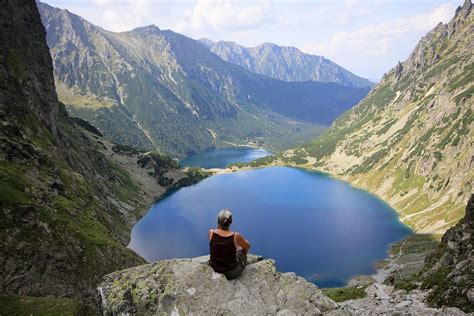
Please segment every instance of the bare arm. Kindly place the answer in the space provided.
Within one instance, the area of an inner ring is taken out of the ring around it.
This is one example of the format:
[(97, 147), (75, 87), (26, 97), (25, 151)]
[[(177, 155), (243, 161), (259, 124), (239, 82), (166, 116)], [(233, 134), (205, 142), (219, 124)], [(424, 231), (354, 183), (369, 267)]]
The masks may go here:
[(237, 247), (239, 246), (243, 248), (247, 254), (251, 246), (248, 240), (247, 240), (240, 234), (236, 232), (235, 235), (235, 243)]
[(213, 229), (210, 229), (208, 232), (208, 239), (211, 240), (212, 238), (213, 233)]

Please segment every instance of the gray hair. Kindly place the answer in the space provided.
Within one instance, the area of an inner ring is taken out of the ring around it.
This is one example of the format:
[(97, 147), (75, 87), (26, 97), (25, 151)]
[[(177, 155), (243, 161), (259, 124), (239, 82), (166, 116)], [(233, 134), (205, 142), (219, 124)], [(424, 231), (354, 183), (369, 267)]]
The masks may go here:
[(232, 221), (232, 214), (230, 210), (231, 209), (225, 208), (220, 211), (217, 217), (217, 221), (218, 225), (224, 228), (228, 228), (231, 225)]

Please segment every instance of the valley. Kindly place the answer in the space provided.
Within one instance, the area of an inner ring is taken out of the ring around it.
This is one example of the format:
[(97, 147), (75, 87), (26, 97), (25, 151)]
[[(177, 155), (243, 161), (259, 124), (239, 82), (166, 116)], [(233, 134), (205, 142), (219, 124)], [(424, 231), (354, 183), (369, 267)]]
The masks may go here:
[[(474, 197), (472, 188), (474, 179), (473, 37), (472, 2), (466, 0), (448, 24), (440, 23), (420, 40), (408, 59), (395, 65), (369, 93), (371, 83), (321, 56), (305, 54), (295, 48), (266, 43), (249, 49), (232, 42), (201, 41), (152, 25), (123, 32), (110, 32), (70, 12), (31, 0), (7, 1), (0, 12), (0, 260), (0, 314), (180, 314), (205, 313), (236, 314), (256, 312), (273, 314), (428, 313), (462, 314), (474, 311)], [(205, 232), (216, 224), (216, 212), (229, 206), (235, 216), (234, 228), (250, 239), (253, 253), (241, 277), (230, 281), (207, 265), (209, 244)]]
[(99, 128), (108, 139), (120, 144), (147, 150), (155, 149), (165, 154), (180, 158), (215, 148), (226, 147), (228, 142), (244, 145), (250, 142), (274, 150), (280, 150), (305, 143), (317, 136), (340, 114), (362, 99), (370, 88), (314, 81), (290, 82), (275, 79), (257, 74), (222, 59), (207, 49), (202, 43), (169, 30), (162, 30), (152, 25), (121, 33), (109, 32), (68, 11), (54, 8), (44, 3), (38, 3), (51, 52), (58, 96), (72, 116), (87, 120)]

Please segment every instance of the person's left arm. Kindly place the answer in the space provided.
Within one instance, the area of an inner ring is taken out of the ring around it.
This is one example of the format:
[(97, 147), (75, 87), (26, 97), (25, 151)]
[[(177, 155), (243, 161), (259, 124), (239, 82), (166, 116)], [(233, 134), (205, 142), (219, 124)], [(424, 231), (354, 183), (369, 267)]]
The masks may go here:
[(236, 245), (242, 247), (245, 251), (247, 253), (251, 246), (250, 242), (244, 238), (241, 234), (236, 232), (235, 235), (235, 241)]

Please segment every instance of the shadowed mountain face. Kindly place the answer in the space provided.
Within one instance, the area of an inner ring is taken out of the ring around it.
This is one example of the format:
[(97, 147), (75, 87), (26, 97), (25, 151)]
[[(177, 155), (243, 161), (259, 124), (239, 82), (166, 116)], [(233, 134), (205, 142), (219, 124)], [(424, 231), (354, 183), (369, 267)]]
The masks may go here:
[(35, 313), (51, 303), (53, 309), (50, 314), (69, 314), (69, 304), (85, 307), (74, 300), (51, 299), (50, 297), (66, 297), (90, 303), (94, 300), (96, 284), (102, 276), (113, 271), (143, 263), (143, 259), (128, 248), (131, 227), (147, 209), (149, 204), (167, 191), (195, 183), (208, 174), (197, 170), (182, 170), (173, 159), (154, 152), (143, 153), (121, 145), (114, 145), (103, 139), (97, 129), (81, 119), (71, 119), (56, 95), (51, 58), (46, 41), (46, 33), (34, 0), (3, 1), (0, 16), (0, 148), (0, 313), (15, 314), (4, 306), (7, 301), (17, 302), (24, 299), (4, 299), (5, 295), (23, 295), (34, 296), (33, 305), (41, 305), (31, 313)]
[(250, 48), (241, 46), (233, 42), (224, 41), (214, 42), (207, 39), (201, 39), (200, 42), (210, 49), (214, 53), (223, 59), (230, 62), (241, 66), (253, 72), (286, 81), (306, 81), (329, 82), (337, 83), (349, 87), (364, 87), (371, 88), (374, 84), (367, 79), (359, 77), (347, 70), (322, 56), (311, 55), (302, 52), (294, 47), (285, 47), (270, 43), (265, 43), (255, 47)]
[(117, 269), (141, 263), (142, 259), (126, 247), (130, 226), (145, 207), (137, 187), (129, 182), (130, 177), (119, 167), (108, 160), (100, 152), (101, 147), (90, 139), (76, 127), (57, 98), (54, 86), (52, 62), (46, 42), (46, 34), (34, 1), (26, 1), (3, 1), (0, 16), (0, 122), (2, 127), (0, 133), (0, 293), (5, 294), (44, 296), (48, 295), (80, 298), (91, 301), (93, 294), (93, 287), (102, 275)]
[(222, 145), (226, 142), (241, 143), (254, 142), (276, 148), (282, 148), (282, 139), (286, 137), (303, 140), (320, 131), (316, 126), (329, 124), (341, 113), (348, 109), (366, 95), (368, 88), (347, 87), (333, 83), (328, 84), (315, 82), (286, 82), (255, 74), (218, 57), (197, 41), (171, 31), (163, 31), (154, 26), (139, 28), (129, 32), (117, 33), (106, 31), (65, 10), (56, 9), (42, 3), (38, 3), (51, 52), (58, 96), (67, 106), (68, 112), (92, 122), (109, 138), (117, 142), (141, 148), (158, 148), (163, 151), (181, 156)]
[(473, 190), (474, 176), (473, 156), (474, 148), (474, 106), (472, 96), (474, 89), (474, 43), (474, 25), (471, 1), (466, 0), (465, 4), (457, 9), (455, 16), (448, 24), (440, 24), (421, 39), (407, 60), (399, 64), (384, 77), (363, 101), (341, 116), (324, 135), (302, 148), (287, 152), (278, 159), (329, 172), (376, 193), (387, 201), (401, 213), (401, 220), (419, 232), (443, 232), (457, 222), (464, 213), (464, 204)]

